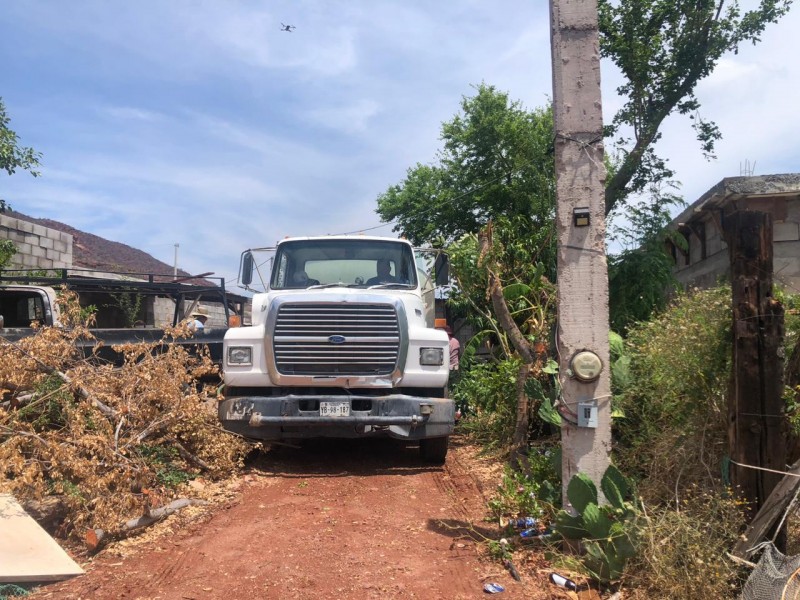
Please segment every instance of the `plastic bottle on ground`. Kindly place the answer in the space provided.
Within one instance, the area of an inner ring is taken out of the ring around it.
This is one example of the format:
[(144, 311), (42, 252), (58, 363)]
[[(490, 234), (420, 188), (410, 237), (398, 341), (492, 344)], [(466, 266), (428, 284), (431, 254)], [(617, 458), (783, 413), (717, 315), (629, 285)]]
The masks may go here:
[(550, 573), (549, 578), (550, 582), (560, 587), (573, 591), (577, 591), (577, 585), (574, 581), (556, 573)]

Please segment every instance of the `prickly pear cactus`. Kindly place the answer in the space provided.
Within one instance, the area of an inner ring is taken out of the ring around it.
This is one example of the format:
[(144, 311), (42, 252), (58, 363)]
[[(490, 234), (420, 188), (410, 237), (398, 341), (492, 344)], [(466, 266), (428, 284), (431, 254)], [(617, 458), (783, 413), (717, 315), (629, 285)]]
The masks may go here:
[(556, 532), (566, 539), (581, 541), (585, 552), (582, 558), (583, 565), (591, 576), (602, 582), (614, 581), (622, 575), (626, 561), (636, 555), (635, 540), (636, 506), (632, 499), (632, 485), (613, 464), (606, 471), (601, 481), (601, 488), (608, 504), (599, 505), (597, 488), (587, 475), (579, 473), (568, 483), (567, 498), (577, 514), (573, 515), (563, 509), (556, 516), (554, 527)]

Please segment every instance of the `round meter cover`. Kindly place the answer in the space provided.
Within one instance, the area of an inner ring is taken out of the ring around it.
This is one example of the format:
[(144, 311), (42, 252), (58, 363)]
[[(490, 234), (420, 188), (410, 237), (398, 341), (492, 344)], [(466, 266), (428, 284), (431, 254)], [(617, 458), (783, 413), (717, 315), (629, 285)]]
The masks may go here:
[(583, 350), (575, 354), (571, 361), (571, 369), (575, 377), (579, 380), (585, 382), (590, 382), (596, 380), (599, 376), (603, 366), (601, 360), (598, 355), (591, 351), (587, 350)]

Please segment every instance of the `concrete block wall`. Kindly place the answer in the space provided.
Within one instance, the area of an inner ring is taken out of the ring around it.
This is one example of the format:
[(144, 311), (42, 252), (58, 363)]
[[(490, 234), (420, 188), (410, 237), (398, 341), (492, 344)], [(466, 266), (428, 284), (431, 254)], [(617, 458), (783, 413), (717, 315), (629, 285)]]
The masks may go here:
[[(800, 293), (800, 201), (796, 199), (788, 199), (778, 202), (779, 210), (773, 210), (773, 216), (778, 215), (773, 222), (773, 281), (791, 293)], [(679, 256), (675, 271), (676, 279), (685, 287), (693, 286), (707, 288), (716, 285), (719, 279), (729, 277), (730, 267), (727, 246), (717, 223), (710, 217), (704, 217), (701, 222), (705, 224), (706, 246), (706, 260), (701, 260), (700, 243), (695, 236), (689, 237), (691, 264), (687, 265), (683, 262), (683, 257)]]
[[(172, 324), (175, 306), (175, 302), (169, 298), (157, 297), (155, 301), (153, 310), (154, 314), (154, 323), (156, 327), (161, 327)], [(223, 327), (227, 326), (224, 308), (221, 303), (210, 304), (202, 303), (201, 305), (208, 310), (209, 318), (205, 326), (208, 327)], [(187, 301), (186, 311), (191, 303)]]
[(11, 258), (9, 268), (30, 269), (45, 269), (68, 268), (73, 266), (73, 239), (72, 235), (13, 217), (0, 214), (0, 239), (12, 240), (18, 252)]
[(154, 320), (153, 322), (155, 327), (161, 328), (172, 324), (175, 302), (170, 298), (157, 297), (155, 298), (153, 310), (154, 316)]

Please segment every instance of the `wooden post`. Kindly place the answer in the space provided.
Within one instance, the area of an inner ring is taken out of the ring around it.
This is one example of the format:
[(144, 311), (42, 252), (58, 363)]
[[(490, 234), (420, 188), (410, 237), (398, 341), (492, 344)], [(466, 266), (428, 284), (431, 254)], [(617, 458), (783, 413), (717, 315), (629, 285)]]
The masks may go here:
[[(550, 0), (555, 140), (558, 252), (558, 348), (560, 356), (562, 435), (562, 471), (564, 506), (569, 507), (566, 490), (571, 478), (579, 472), (589, 476), (600, 490), (600, 481), (608, 466), (611, 439), (607, 262), (605, 252), (605, 219), (603, 143), (597, 0)], [(584, 367), (596, 358), (602, 370), (591, 380), (576, 378), (573, 358), (582, 351), (588, 351), (588, 361), (579, 361)], [(595, 427), (577, 427), (579, 407), (582, 413), (594, 406)]]
[[(732, 292), (733, 335), (732, 382), (729, 400), (729, 443), (731, 459), (739, 464), (766, 468), (781, 472), (786, 471), (786, 429), (783, 398), (783, 361), (784, 313), (782, 305), (772, 297), (773, 255), (773, 230), (771, 214), (754, 211), (739, 211), (725, 216), (723, 226), (730, 257)], [(783, 475), (731, 464), (731, 482), (750, 503), (750, 514), (754, 516), (781, 480)]]

